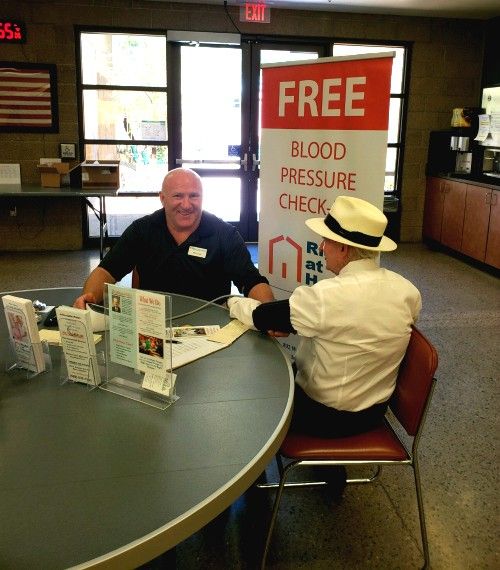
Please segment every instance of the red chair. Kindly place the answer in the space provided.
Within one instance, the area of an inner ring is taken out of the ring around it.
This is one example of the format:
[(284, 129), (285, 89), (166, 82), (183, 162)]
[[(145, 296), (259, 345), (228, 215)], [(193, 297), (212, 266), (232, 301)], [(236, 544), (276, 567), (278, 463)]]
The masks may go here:
[[(306, 466), (369, 465), (376, 467), (371, 477), (360, 479), (348, 479), (346, 483), (369, 483), (379, 475), (382, 465), (403, 465), (413, 468), (422, 542), (426, 568), (429, 563), (429, 554), (417, 454), (419, 441), (435, 382), (434, 374), (437, 368), (438, 358), (436, 350), (423, 334), (414, 327), (412, 331), (409, 344), (399, 370), (395, 390), (389, 406), (396, 421), (387, 418), (381, 426), (368, 432), (348, 437), (330, 439), (313, 437), (294, 433), (288, 433), (276, 457), (280, 474), (280, 482), (258, 485), (261, 488), (278, 488), (277, 492), (263, 554), (261, 568), (265, 567), (266, 559), (284, 488), (325, 485), (326, 482), (285, 483), (288, 476), (295, 468)], [(398, 436), (396, 430), (397, 422), (410, 437), (411, 449)], [(282, 457), (292, 460), (283, 468)]]

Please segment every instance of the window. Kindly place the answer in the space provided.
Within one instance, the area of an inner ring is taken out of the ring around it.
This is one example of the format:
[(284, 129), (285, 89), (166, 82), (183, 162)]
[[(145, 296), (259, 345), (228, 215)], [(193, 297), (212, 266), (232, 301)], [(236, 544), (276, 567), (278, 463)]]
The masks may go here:
[[(124, 190), (134, 192), (158, 192), (168, 165), (166, 35), (89, 32), (81, 32), (80, 37), (80, 72), (81, 84), (80, 103), (82, 111), (81, 142), (83, 151), (82, 158), (87, 161), (116, 160), (120, 162), (120, 187)], [(106, 200), (109, 235), (120, 235), (137, 214), (148, 213), (159, 207), (159, 198), (128, 199), (110, 198)], [(90, 214), (89, 218), (89, 235), (94, 236), (99, 234), (98, 221)]]
[(404, 130), (404, 111), (407, 98), (406, 87), (408, 83), (406, 79), (407, 68), (406, 63), (408, 56), (408, 47), (385, 45), (335, 43), (332, 48), (332, 55), (336, 56), (353, 55), (364, 53), (386, 52), (391, 51), (395, 52), (392, 71), (388, 134), (388, 145), (386, 159), (386, 172), (384, 190), (385, 196), (399, 198), (400, 194), (400, 175), (402, 167), (403, 136)]
[(83, 122), (84, 160), (119, 160), (121, 167), (121, 187), (128, 190), (157, 189), (158, 174), (163, 173), (168, 157), (167, 116), (166, 36), (111, 33), (82, 33), (80, 37), (81, 57), (81, 78), (82, 84), (81, 99)]

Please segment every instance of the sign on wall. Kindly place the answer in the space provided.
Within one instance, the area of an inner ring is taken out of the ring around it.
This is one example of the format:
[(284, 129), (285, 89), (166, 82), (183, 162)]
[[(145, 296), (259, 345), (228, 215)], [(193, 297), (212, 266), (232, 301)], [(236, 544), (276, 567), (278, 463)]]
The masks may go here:
[(261, 200), (259, 223), (259, 271), (268, 278), (277, 298), (287, 298), (299, 284), (311, 285), (332, 274), (326, 272), (320, 247), (321, 238), (306, 227), (304, 221), (311, 217), (325, 217), (337, 195), (349, 195), (364, 199), (382, 209), (383, 201), (393, 52), (352, 56), (325, 58), (307, 61), (263, 65), (262, 121), (260, 176)]

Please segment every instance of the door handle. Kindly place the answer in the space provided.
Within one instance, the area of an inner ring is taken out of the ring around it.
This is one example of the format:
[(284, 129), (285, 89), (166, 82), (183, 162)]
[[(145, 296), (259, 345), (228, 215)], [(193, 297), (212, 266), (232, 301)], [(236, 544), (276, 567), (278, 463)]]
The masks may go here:
[(248, 153), (244, 153), (243, 159), (240, 160), (240, 164), (242, 165), (245, 172), (247, 172), (248, 168)]
[(255, 153), (252, 153), (252, 171), (254, 172), (260, 164), (260, 161), (257, 157)]

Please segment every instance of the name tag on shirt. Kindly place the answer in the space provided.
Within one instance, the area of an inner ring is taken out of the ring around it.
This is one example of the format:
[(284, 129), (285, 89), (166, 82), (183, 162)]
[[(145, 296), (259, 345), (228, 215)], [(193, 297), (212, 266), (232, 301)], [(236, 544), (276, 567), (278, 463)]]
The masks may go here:
[(196, 257), (205, 258), (207, 254), (207, 249), (193, 246), (190, 246), (188, 251), (188, 255)]

